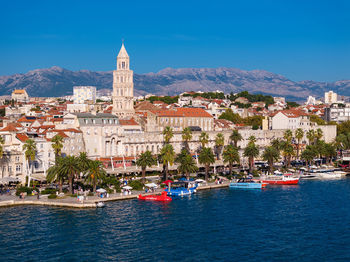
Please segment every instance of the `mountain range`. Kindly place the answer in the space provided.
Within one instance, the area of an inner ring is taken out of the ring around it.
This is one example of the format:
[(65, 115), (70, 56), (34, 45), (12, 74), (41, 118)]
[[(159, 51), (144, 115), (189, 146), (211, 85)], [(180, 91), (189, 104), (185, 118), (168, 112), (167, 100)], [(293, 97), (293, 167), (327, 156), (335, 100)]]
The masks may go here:
[[(220, 90), (226, 93), (234, 93), (246, 90), (252, 93), (259, 93), (277, 96), (284, 96), (288, 99), (298, 101), (305, 100), (309, 94), (318, 97), (322, 97), (324, 92), (331, 90), (343, 96), (350, 96), (350, 80), (345, 80), (332, 82), (301, 81), (297, 82), (293, 81), (281, 75), (262, 70), (255, 70), (249, 71), (232, 68), (181, 68), (179, 69), (167, 68), (156, 73), (134, 74), (134, 95), (143, 95), (151, 93), (157, 95), (175, 95), (185, 91), (213, 91)], [(41, 96), (45, 97), (71, 95), (73, 91), (73, 86), (82, 85), (89, 85), (96, 86), (98, 91), (107, 92), (112, 90), (112, 71), (104, 72), (95, 72), (86, 70), (72, 71), (59, 67), (55, 66), (47, 69), (36, 69), (24, 74), (17, 74), (9, 76), (0, 76), (0, 95), (9, 95), (15, 89), (26, 89), (30, 96)]]

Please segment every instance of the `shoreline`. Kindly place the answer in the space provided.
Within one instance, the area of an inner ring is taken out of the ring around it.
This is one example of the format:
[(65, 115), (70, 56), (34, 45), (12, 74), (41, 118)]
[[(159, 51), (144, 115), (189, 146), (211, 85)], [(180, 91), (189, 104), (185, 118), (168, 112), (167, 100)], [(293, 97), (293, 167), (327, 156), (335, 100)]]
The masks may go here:
[[(0, 208), (12, 207), (13, 206), (28, 205), (51, 206), (57, 207), (78, 208), (82, 209), (89, 208), (97, 208), (96, 204), (99, 202), (103, 202), (118, 201), (136, 199), (138, 198), (138, 194), (133, 194), (129, 195), (112, 196), (108, 198), (102, 198), (98, 199), (86, 200), (82, 203), (76, 201), (75, 197), (71, 202), (64, 202), (52, 200), (6, 200), (0, 201)], [(224, 188), (229, 186), (229, 182), (221, 184), (215, 184), (198, 187), (196, 190), (207, 190), (220, 188)], [(153, 193), (143, 193), (142, 195), (160, 194), (161, 191)]]

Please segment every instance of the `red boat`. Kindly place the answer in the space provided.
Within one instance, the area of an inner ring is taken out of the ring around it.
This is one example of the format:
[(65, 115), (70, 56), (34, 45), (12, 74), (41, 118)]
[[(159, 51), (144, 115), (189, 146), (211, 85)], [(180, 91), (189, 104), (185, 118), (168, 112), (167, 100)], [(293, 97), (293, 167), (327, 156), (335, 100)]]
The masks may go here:
[(138, 199), (143, 200), (161, 201), (171, 201), (172, 199), (171, 197), (167, 196), (167, 192), (164, 191), (160, 194), (162, 195), (150, 195), (142, 196), (141, 193), (138, 197)]
[(292, 174), (284, 174), (286, 175), (276, 176), (268, 176), (260, 179), (261, 182), (273, 185), (297, 185), (299, 181), (299, 177), (293, 177)]

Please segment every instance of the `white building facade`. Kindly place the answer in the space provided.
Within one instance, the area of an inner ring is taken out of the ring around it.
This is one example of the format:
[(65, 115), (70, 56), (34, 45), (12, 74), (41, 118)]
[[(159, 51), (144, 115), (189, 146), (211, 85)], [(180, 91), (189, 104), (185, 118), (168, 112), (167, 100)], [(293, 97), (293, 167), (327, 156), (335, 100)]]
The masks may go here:
[(93, 103), (97, 102), (96, 101), (96, 87), (94, 86), (74, 86), (73, 89), (73, 98), (74, 104), (83, 104), (87, 102), (85, 101), (90, 101)]

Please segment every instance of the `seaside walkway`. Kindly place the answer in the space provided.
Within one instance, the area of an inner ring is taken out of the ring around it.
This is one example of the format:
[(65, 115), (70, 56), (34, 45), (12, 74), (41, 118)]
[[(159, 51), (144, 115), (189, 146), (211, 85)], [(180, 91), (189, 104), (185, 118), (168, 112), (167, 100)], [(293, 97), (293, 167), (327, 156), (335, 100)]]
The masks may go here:
[[(0, 207), (6, 207), (22, 205), (29, 205), (52, 206), (57, 207), (80, 208), (96, 208), (96, 204), (99, 202), (117, 201), (133, 199), (137, 199), (138, 195), (140, 194), (144, 195), (159, 194), (164, 190), (160, 188), (153, 193), (146, 193), (143, 191), (133, 191), (132, 194), (126, 195), (121, 194), (123, 193), (110, 194), (109, 198), (101, 198), (97, 196), (89, 196), (86, 200), (82, 201), (78, 201), (76, 197), (65, 196), (64, 198), (52, 199), (48, 199), (46, 194), (37, 199), (36, 196), (28, 196), (24, 199), (19, 199), (19, 196), (14, 196), (4, 195), (0, 196)], [(222, 184), (216, 184), (212, 183), (198, 187), (197, 190), (206, 190), (211, 189), (228, 187), (230, 182), (225, 182)]]

